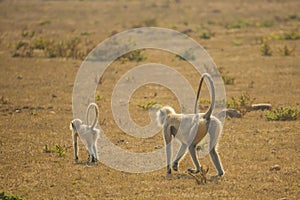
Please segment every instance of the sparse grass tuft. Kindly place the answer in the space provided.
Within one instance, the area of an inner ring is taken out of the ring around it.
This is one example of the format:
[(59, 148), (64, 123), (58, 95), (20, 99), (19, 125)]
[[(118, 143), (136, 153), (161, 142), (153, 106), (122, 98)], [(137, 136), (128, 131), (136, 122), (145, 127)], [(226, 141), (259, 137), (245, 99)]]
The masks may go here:
[(48, 145), (45, 145), (43, 149), (44, 153), (55, 153), (59, 156), (57, 157), (63, 157), (65, 155), (66, 151), (67, 150), (60, 145), (57, 144), (55, 145), (51, 148), (48, 147)]
[(232, 22), (226, 25), (226, 28), (229, 29), (239, 29), (248, 27), (252, 24), (247, 21), (242, 20), (238, 20), (233, 22)]
[(140, 49), (138, 49), (127, 53), (120, 58), (121, 62), (124, 63), (128, 61), (135, 62), (133, 61), (140, 62), (144, 61), (148, 58), (147, 57), (144, 52), (144, 50)]
[(270, 48), (269, 44), (265, 43), (262, 43), (261, 46), (261, 55), (266, 56), (272, 56), (272, 55), (271, 46)]
[(7, 97), (1, 96), (0, 99), (0, 103), (1, 105), (6, 104), (10, 103), (9, 102), (9, 99)]
[(147, 27), (153, 27), (157, 26), (157, 20), (155, 18), (151, 18), (151, 19), (144, 20), (143, 24)]
[(260, 22), (256, 22), (255, 25), (257, 27), (271, 27), (275, 25), (273, 24), (275, 24), (273, 20), (267, 20)]
[(282, 107), (268, 111), (265, 113), (265, 117), (270, 121), (284, 121), (297, 120), (299, 118), (300, 114), (300, 110), (296, 108), (291, 106), (286, 106), (288, 107)]
[(202, 39), (210, 39), (212, 36), (213, 35), (209, 32), (205, 32), (201, 33), (199, 37)]
[(234, 41), (231, 43), (235, 46), (241, 46), (242, 44), (243, 43), (238, 41)]
[(162, 107), (162, 105), (157, 103), (156, 101), (150, 100), (150, 101), (138, 104), (137, 106), (140, 108), (144, 110), (148, 110), (152, 108), (154, 108), (158, 109)]
[(279, 49), (280, 54), (284, 56), (288, 56), (292, 55), (293, 51), (294, 53), (295, 48), (289, 48), (286, 44), (284, 47)]
[(103, 100), (104, 97), (101, 95), (96, 95), (95, 99), (97, 100), (95, 101), (99, 101)]
[(143, 21), (142, 21), (138, 24), (132, 26), (132, 28), (148, 27), (154, 27), (158, 26), (157, 20), (154, 18), (149, 18), (151, 19), (147, 19)]
[(80, 35), (83, 36), (87, 36), (91, 35), (91, 33), (86, 31), (85, 32), (81, 32)]
[(26, 200), (26, 199), (18, 195), (8, 195), (4, 193), (6, 192), (0, 192), (0, 199), (3, 200)]
[[(84, 47), (87, 45), (86, 41), (78, 37), (72, 37), (68, 39), (61, 41), (55, 41), (55, 40), (44, 37), (34, 38), (29, 38), (30, 36), (26, 37), (28, 38), (23, 38), (23, 39), (16, 43), (15, 48), (13, 53), (13, 57), (30, 57), (34, 56), (34, 50), (41, 50), (43, 51), (45, 56), (51, 58), (60, 57), (78, 59), (82, 59), (88, 54), (91, 49), (88, 49)], [(29, 34), (24, 34), (27, 35)]]
[(267, 37), (262, 37), (261, 40), (261, 49), (260, 47), (261, 55), (264, 56), (271, 56), (272, 54), (271, 48), (267, 42), (269, 42), (267, 41), (271, 39)]
[(250, 97), (250, 95), (246, 93), (245, 93), (238, 97), (232, 97), (231, 100), (227, 101), (227, 106), (230, 108), (236, 109), (236, 110), (240, 111), (241, 114), (244, 115), (248, 112), (251, 111), (252, 107), (251, 106), (255, 99), (255, 98)]
[(235, 80), (235, 78), (231, 76), (229, 76), (227, 71), (225, 71), (225, 70), (222, 66), (221, 68), (220, 66), (219, 71), (221, 74), (223, 80), (226, 86), (227, 85), (233, 85)]
[(299, 40), (300, 38), (300, 33), (298, 31), (294, 30), (290, 30), (290, 31), (285, 32), (281, 34), (277, 34), (273, 33), (270, 34), (271, 38), (275, 40)]
[(39, 25), (42, 26), (51, 24), (51, 21), (49, 20), (44, 20), (40, 22)]

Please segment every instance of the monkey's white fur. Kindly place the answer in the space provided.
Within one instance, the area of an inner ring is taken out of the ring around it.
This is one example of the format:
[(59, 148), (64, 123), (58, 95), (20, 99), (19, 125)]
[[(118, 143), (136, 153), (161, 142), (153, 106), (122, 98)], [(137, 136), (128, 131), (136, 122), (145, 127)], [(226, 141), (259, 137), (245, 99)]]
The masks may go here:
[(178, 171), (178, 164), (180, 160), (183, 156), (188, 148), (194, 164), (197, 169), (187, 169), (191, 173), (196, 173), (200, 172), (201, 168), (197, 156), (196, 150), (196, 146), (205, 136), (209, 131), (210, 137), (210, 153), (211, 159), (216, 168), (218, 172), (218, 176), (224, 175), (224, 171), (216, 148), (217, 142), (220, 132), (222, 128), (221, 122), (215, 117), (211, 115), (214, 108), (215, 102), (215, 92), (213, 82), (211, 76), (206, 73), (202, 75), (201, 83), (205, 77), (209, 80), (211, 89), (212, 96), (211, 103), (210, 107), (208, 111), (204, 113), (190, 114), (177, 114), (172, 107), (166, 106), (160, 109), (157, 113), (157, 119), (158, 125), (163, 128), (163, 133), (166, 146), (167, 162), (167, 173), (170, 174), (171, 172), (171, 147), (170, 143), (173, 137), (180, 141), (181, 145), (180, 149), (177, 154), (172, 166), (173, 170)]
[[(81, 138), (80, 139), (84, 144), (89, 154), (89, 158), (90, 162), (97, 162), (98, 158), (97, 146), (96, 146), (100, 133), (100, 129), (95, 128), (95, 127), (97, 123), (99, 114), (99, 110), (97, 104), (93, 103), (90, 103), (87, 109), (86, 114), (86, 120), (87, 124), (85, 124), (79, 119), (75, 119), (71, 121), (70, 126), (70, 130), (72, 131), (72, 135), (74, 148), (74, 152), (75, 162), (79, 161), (78, 160), (78, 152), (77, 137)], [(95, 113), (96, 115), (92, 125), (87, 125), (89, 124), (88, 119), (89, 113), (92, 107), (96, 108), (95, 109)]]

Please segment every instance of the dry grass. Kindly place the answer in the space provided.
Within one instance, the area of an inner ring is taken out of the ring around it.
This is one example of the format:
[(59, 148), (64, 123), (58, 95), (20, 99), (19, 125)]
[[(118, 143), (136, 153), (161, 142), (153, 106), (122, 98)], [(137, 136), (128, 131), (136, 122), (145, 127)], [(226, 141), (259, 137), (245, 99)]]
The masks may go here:
[[(241, 119), (227, 119), (219, 148), (226, 173), (223, 179), (198, 186), (192, 177), (186, 174), (186, 169), (193, 164), (187, 155), (180, 166), (180, 172), (174, 175), (172, 179), (166, 179), (164, 169), (142, 174), (133, 174), (117, 171), (102, 164), (88, 165), (84, 162), (88, 157), (81, 144), (80, 158), (81, 164), (73, 164), (72, 141), (68, 126), (72, 116), (72, 88), (81, 60), (71, 56), (48, 58), (37, 50), (29, 51), (30, 57), (11, 57), (18, 41), (28, 41), (27, 37), (46, 38), (54, 39), (54, 45), (69, 38), (84, 37), (94, 45), (113, 34), (137, 26), (151, 25), (171, 28), (183, 32), (187, 30), (188, 34), (206, 48), (218, 66), (222, 66), (234, 80), (234, 84), (226, 85), (227, 98), (236, 97), (244, 93), (248, 94), (258, 102), (268, 102), (277, 107), (293, 105), (299, 109), (300, 67), (298, 29), (300, 21), (298, 15), (299, 1), (290, 0), (283, 3), (276, 1), (269, 2), (263, 1), (240, 2), (235, 0), (231, 3), (216, 1), (210, 3), (195, 1), (96, 1), (35, 1), (17, 2), (5, 0), (0, 2), (0, 88), (0, 117), (0, 193), (15, 194), (28, 199), (198, 199), (299, 199), (300, 153), (299, 120), (291, 121), (269, 121), (265, 119), (264, 112), (256, 111), (248, 113)], [(114, 85), (125, 72), (136, 66), (138, 62), (124, 61), (115, 61), (106, 71), (97, 89), (97, 94), (101, 94), (97, 102), (100, 107), (100, 121), (104, 131), (112, 142), (124, 149), (135, 152), (152, 151), (157, 146), (163, 146), (162, 135), (158, 134), (151, 138), (140, 140), (127, 135), (118, 128), (112, 117), (110, 99)], [(137, 107), (140, 103), (153, 101), (174, 106), (178, 112), (179, 106), (175, 96), (167, 89), (153, 85), (147, 85), (136, 91), (131, 99), (129, 107), (132, 119), (143, 126), (149, 122), (148, 112)], [(199, 76), (185, 60), (177, 59), (175, 55), (154, 50), (145, 50), (144, 55), (147, 59), (138, 64), (154, 62), (161, 63), (174, 67), (188, 79), (196, 91)], [(284, 56), (274, 50), (272, 56), (262, 56), (260, 38), (274, 34), (281, 38), (267, 41), (271, 48), (277, 50), (286, 46), (293, 49), (292, 55)], [(56, 144), (64, 148), (65, 154), (61, 157), (54, 153), (45, 153), (44, 146), (52, 147)], [(208, 157), (199, 161), (210, 167), (210, 174), (216, 173)], [(198, 36), (204, 33), (213, 33), (213, 37), (202, 39)], [(282, 168), (278, 171), (270, 171), (270, 167), (278, 164)], [(204, 88), (202, 99), (208, 99), (208, 91)], [(294, 39), (280, 39), (290, 36)], [(78, 46), (80, 52), (85, 50)]]

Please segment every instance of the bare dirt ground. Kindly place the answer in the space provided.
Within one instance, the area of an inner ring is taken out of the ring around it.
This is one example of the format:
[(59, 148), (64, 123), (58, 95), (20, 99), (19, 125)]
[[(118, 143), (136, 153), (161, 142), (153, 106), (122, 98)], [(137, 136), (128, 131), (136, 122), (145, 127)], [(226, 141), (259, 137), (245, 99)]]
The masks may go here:
[[(74, 164), (71, 134), (68, 127), (72, 117), (72, 91), (77, 71), (82, 61), (79, 56), (114, 33), (120, 32), (134, 27), (155, 26), (170, 28), (186, 33), (205, 47), (217, 65), (227, 72), (227, 75), (234, 78), (234, 84), (226, 86), (227, 99), (247, 93), (255, 99), (255, 103), (271, 103), (274, 108), (282, 106), (293, 106), (299, 109), (300, 91), (300, 49), (299, 45), (300, 15), (300, 1), (294, 0), (242, 1), (238, 0), (228, 1), (134, 1), (9, 1), (1, 0), (0, 5), (0, 128), (0, 191), (10, 194), (17, 194), (27, 199), (203, 199), (300, 199), (300, 154), (299, 119), (295, 121), (267, 121), (263, 111), (248, 112), (242, 119), (227, 119), (219, 146), (220, 153), (226, 173), (222, 179), (197, 186), (196, 181), (186, 174), (186, 169), (192, 165), (191, 158), (187, 155), (180, 165), (180, 170), (171, 180), (166, 179), (165, 168), (153, 172), (138, 174), (132, 174), (114, 170), (101, 163), (96, 165)], [(149, 50), (145, 52), (147, 59), (142, 62), (114, 62), (105, 73), (102, 82), (97, 89), (101, 126), (112, 142), (126, 150), (135, 152), (150, 151), (164, 142), (160, 133), (153, 137), (142, 141), (128, 136), (118, 128), (112, 117), (110, 105), (111, 92), (118, 79), (129, 69), (141, 63), (156, 62), (172, 66), (187, 77), (196, 91), (199, 77), (188, 64), (172, 55)], [(148, 113), (137, 106), (151, 100), (164, 104), (172, 105), (178, 110), (179, 106), (175, 96), (168, 90), (149, 85), (138, 89), (130, 100), (130, 112), (135, 121), (142, 125), (148, 122)], [(42, 38), (49, 43), (69, 40), (76, 37), (85, 42), (77, 53), (77, 58), (52, 57), (35, 48), (31, 53), (24, 45)], [(55, 153), (45, 153), (44, 148), (46, 144), (51, 148), (56, 143), (67, 150), (62, 158)], [(263, 56), (261, 50), (262, 38), (266, 38), (265, 42), (271, 49), (272, 56)], [(216, 173), (208, 157), (199, 161), (210, 167), (210, 175)], [(80, 160), (86, 161), (87, 155), (81, 144)], [(279, 165), (281, 170), (269, 170), (273, 165)], [(290, 51), (287, 56), (282, 55), (285, 47)], [(23, 46), (17, 52), (17, 46), (23, 41)], [(204, 97), (208, 97), (204, 90)]]

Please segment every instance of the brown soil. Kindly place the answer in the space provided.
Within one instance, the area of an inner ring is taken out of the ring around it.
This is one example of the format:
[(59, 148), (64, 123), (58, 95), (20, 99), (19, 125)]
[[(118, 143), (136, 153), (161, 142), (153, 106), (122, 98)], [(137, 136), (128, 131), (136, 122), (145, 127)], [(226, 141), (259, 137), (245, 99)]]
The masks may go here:
[[(17, 1), (1, 0), (0, 5), (0, 128), (0, 191), (10, 194), (17, 194), (28, 199), (198, 199), (300, 199), (300, 152), (299, 121), (266, 121), (263, 111), (248, 112), (242, 119), (227, 119), (219, 146), (220, 153), (226, 173), (222, 179), (198, 186), (194, 179), (186, 174), (186, 169), (192, 165), (191, 158), (187, 155), (181, 163), (179, 172), (175, 174), (171, 180), (167, 179), (164, 168), (153, 172), (138, 174), (132, 174), (114, 170), (101, 163), (96, 165), (74, 164), (71, 134), (68, 127), (72, 117), (72, 90), (76, 75), (82, 60), (69, 58), (49, 58), (40, 50), (34, 50), (30, 57), (23, 52), (16, 53), (16, 45), (21, 41), (27, 41), (30, 34), (35, 33), (32, 39), (43, 38), (57, 42), (79, 37), (86, 42), (83, 48), (91, 48), (114, 33), (142, 26), (159, 26), (187, 32), (189, 36), (205, 47), (218, 66), (223, 68), (235, 81), (233, 85), (226, 85), (227, 99), (247, 93), (255, 99), (255, 103), (271, 103), (274, 108), (290, 105), (299, 108), (300, 90), (300, 59), (299, 40), (279, 40), (273, 39), (266, 41), (272, 50), (272, 56), (261, 56), (261, 38), (272, 35), (280, 35), (293, 31), (299, 36), (300, 22), (300, 2), (296, 0), (280, 1), (245, 1), (235, 0), (228, 3), (221, 1), (208, 2), (204, 1), (134, 1)], [(147, 60), (140, 63), (115, 61), (105, 73), (101, 85), (96, 89), (101, 98), (96, 101), (100, 108), (100, 118), (101, 126), (112, 142), (128, 151), (140, 152), (152, 150), (157, 146), (164, 144), (160, 133), (150, 139), (139, 140), (128, 136), (118, 128), (112, 117), (110, 105), (111, 92), (114, 85), (125, 72), (138, 64), (156, 62), (172, 66), (186, 76), (196, 91), (199, 77), (187, 63), (168, 53), (146, 50)], [(130, 113), (134, 120), (141, 125), (148, 124), (148, 113), (138, 107), (139, 104), (153, 100), (162, 104), (173, 105), (178, 111), (179, 105), (175, 97), (169, 90), (148, 85), (141, 88), (132, 96), (130, 103)], [(50, 148), (57, 143), (67, 150), (63, 157), (58, 157), (56, 153), (45, 153), (43, 149), (47, 144)], [(216, 173), (208, 157), (199, 160), (210, 167), (209, 175)], [(286, 46), (293, 49), (290, 56), (283, 56), (280, 51)], [(88, 156), (81, 143), (80, 160), (85, 162)], [(211, 35), (211, 39), (202, 39), (198, 36), (205, 32)], [(269, 170), (276, 164), (280, 166), (280, 170)], [(209, 96), (204, 88), (204, 99)]]

